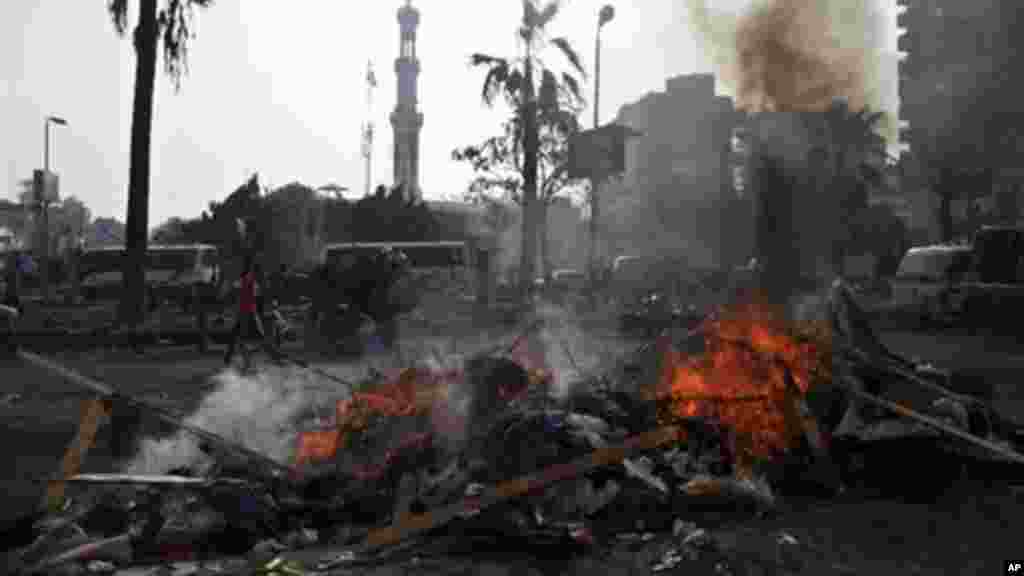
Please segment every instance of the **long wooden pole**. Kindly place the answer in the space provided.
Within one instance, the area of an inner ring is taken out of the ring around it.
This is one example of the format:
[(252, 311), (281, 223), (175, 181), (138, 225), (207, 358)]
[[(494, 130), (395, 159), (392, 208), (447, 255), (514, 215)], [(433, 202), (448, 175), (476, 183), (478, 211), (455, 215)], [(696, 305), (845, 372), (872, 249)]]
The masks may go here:
[(17, 354), (20, 359), (36, 367), (59, 376), (69, 383), (91, 391), (104, 398), (121, 401), (148, 412), (163, 422), (170, 424), (204, 440), (261, 462), (279, 471), (290, 472), (289, 467), (274, 460), (263, 454), (201, 428), (188, 424), (169, 412), (140, 400), (120, 393), (103, 383), (72, 370), (34, 353), (19, 349)]
[(889, 410), (899, 415), (913, 420), (937, 430), (956, 437), (994, 453), (1016, 463), (1024, 464), (1024, 456), (1012, 449), (979, 437), (926, 415), (917, 412), (899, 404), (872, 394), (859, 390), (855, 387), (847, 385), (844, 389), (857, 397)]
[(317, 569), (327, 570), (343, 564), (362, 553), (366, 553), (387, 546), (396, 544), (417, 534), (438, 528), (468, 513), (475, 513), (504, 501), (525, 495), (553, 483), (578, 477), (592, 470), (621, 462), (633, 451), (655, 448), (680, 437), (681, 428), (674, 426), (666, 426), (634, 436), (617, 445), (599, 449), (572, 462), (557, 464), (537, 472), (503, 482), (486, 490), (477, 498), (467, 498), (448, 506), (424, 514), (407, 516), (397, 519), (394, 524), (371, 532), (361, 546), (320, 564)]

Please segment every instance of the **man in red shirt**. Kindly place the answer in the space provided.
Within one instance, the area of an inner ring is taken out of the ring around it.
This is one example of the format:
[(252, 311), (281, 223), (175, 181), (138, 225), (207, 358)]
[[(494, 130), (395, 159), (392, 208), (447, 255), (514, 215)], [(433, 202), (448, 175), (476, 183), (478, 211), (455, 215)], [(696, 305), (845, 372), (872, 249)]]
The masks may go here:
[(230, 364), (237, 346), (241, 348), (245, 371), (250, 368), (250, 355), (245, 340), (254, 332), (266, 346), (266, 338), (259, 312), (258, 292), (260, 288), (257, 279), (259, 275), (259, 263), (254, 263), (252, 257), (246, 257), (243, 266), (243, 272), (240, 279), (238, 312), (231, 336), (224, 364)]

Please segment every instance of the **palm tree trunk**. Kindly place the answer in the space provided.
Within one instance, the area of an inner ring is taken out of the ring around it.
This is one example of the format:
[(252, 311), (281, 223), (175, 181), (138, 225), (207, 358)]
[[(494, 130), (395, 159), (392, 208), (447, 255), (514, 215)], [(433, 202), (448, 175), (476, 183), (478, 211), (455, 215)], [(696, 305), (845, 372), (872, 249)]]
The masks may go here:
[(532, 55), (528, 47), (524, 77), (525, 91), (524, 104), (522, 108), (524, 131), (524, 158), (523, 167), (524, 175), (522, 237), (522, 244), (520, 256), (520, 283), (519, 290), (522, 303), (528, 302), (530, 293), (535, 277), (537, 254), (537, 245), (538, 193), (538, 163), (539, 141), (536, 103), (534, 98)]
[(131, 135), (129, 190), (126, 223), (126, 257), (123, 274), (126, 296), (123, 300), (122, 319), (133, 324), (140, 323), (143, 317), (146, 290), (144, 268), (147, 245), (150, 154), (154, 88), (157, 60), (158, 37), (157, 0), (141, 0), (139, 19), (134, 35), (134, 42), (137, 61)]
[(539, 215), (537, 223), (538, 238), (540, 257), (542, 268), (541, 272), (546, 282), (550, 280), (552, 272), (550, 227), (548, 219), (549, 215), (549, 205), (546, 200), (538, 201), (539, 207)]

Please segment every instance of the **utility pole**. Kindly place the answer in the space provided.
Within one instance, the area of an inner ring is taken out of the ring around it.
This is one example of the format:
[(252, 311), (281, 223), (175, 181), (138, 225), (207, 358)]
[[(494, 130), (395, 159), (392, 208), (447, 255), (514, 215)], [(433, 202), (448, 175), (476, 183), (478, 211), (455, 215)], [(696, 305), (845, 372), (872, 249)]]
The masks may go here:
[(67, 122), (62, 118), (54, 116), (47, 116), (44, 120), (44, 155), (43, 170), (39, 181), (35, 183), (39, 215), (39, 229), (41, 247), (40, 260), (40, 279), (43, 303), (49, 302), (49, 269), (50, 243), (48, 209), (49, 202), (57, 199), (48, 197), (51, 186), (55, 188), (55, 184), (50, 182), (54, 179), (50, 173), (50, 128), (51, 124), (66, 126)]
[[(590, 283), (591, 305), (596, 307), (599, 265), (598, 253), (599, 213), (599, 188), (604, 175), (602, 175), (591, 179), (590, 200), (589, 242), (590, 246), (589, 263), (589, 277)], [(601, 126), (599, 117), (601, 34), (602, 27), (612, 20), (615, 14), (614, 8), (610, 5), (604, 5), (599, 12), (595, 40), (594, 104), (593, 117), (595, 131)]]
[(372, 65), (372, 61), (368, 61), (366, 80), (367, 84), (367, 120), (363, 130), (363, 154), (365, 165), (364, 197), (370, 197), (372, 190), (372, 160), (374, 131), (373, 116), (373, 91), (377, 84)]

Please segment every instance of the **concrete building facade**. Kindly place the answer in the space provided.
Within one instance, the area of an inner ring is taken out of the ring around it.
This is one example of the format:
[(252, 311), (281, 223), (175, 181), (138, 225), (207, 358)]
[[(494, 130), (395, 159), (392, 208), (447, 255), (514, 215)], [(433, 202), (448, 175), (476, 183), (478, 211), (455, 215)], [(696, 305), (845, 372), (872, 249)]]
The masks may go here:
[(665, 91), (649, 94), (619, 110), (616, 122), (642, 133), (626, 143), (626, 169), (621, 178), (604, 187), (607, 219), (602, 230), (608, 244), (604, 254), (610, 259), (620, 255), (679, 258), (689, 261), (694, 267), (716, 267), (723, 262), (722, 231), (723, 201), (732, 194), (733, 176), (730, 166), (730, 139), (738, 117), (730, 98), (716, 95), (714, 75), (696, 74), (668, 78)]
[[(983, 0), (972, 2), (945, 0), (899, 0), (898, 24), (902, 30), (897, 44), (904, 57), (899, 63), (899, 85), (901, 118), (905, 121), (901, 129), (901, 142), (910, 148), (918, 195), (931, 195), (939, 167), (954, 167), (959, 170), (992, 170), (993, 179), (980, 178), (964, 193), (965, 197), (953, 199), (954, 229), (962, 229), (966, 219), (1015, 221), (1021, 214), (1019, 197), (1024, 187), (1024, 172), (1018, 160), (1019, 151), (1024, 147), (1024, 115), (1018, 103), (1024, 94), (1024, 85), (1019, 72), (1024, 61), (1024, 31), (1019, 24), (1020, 3), (1015, 0)], [(937, 214), (929, 238), (934, 241), (939, 239)]]

